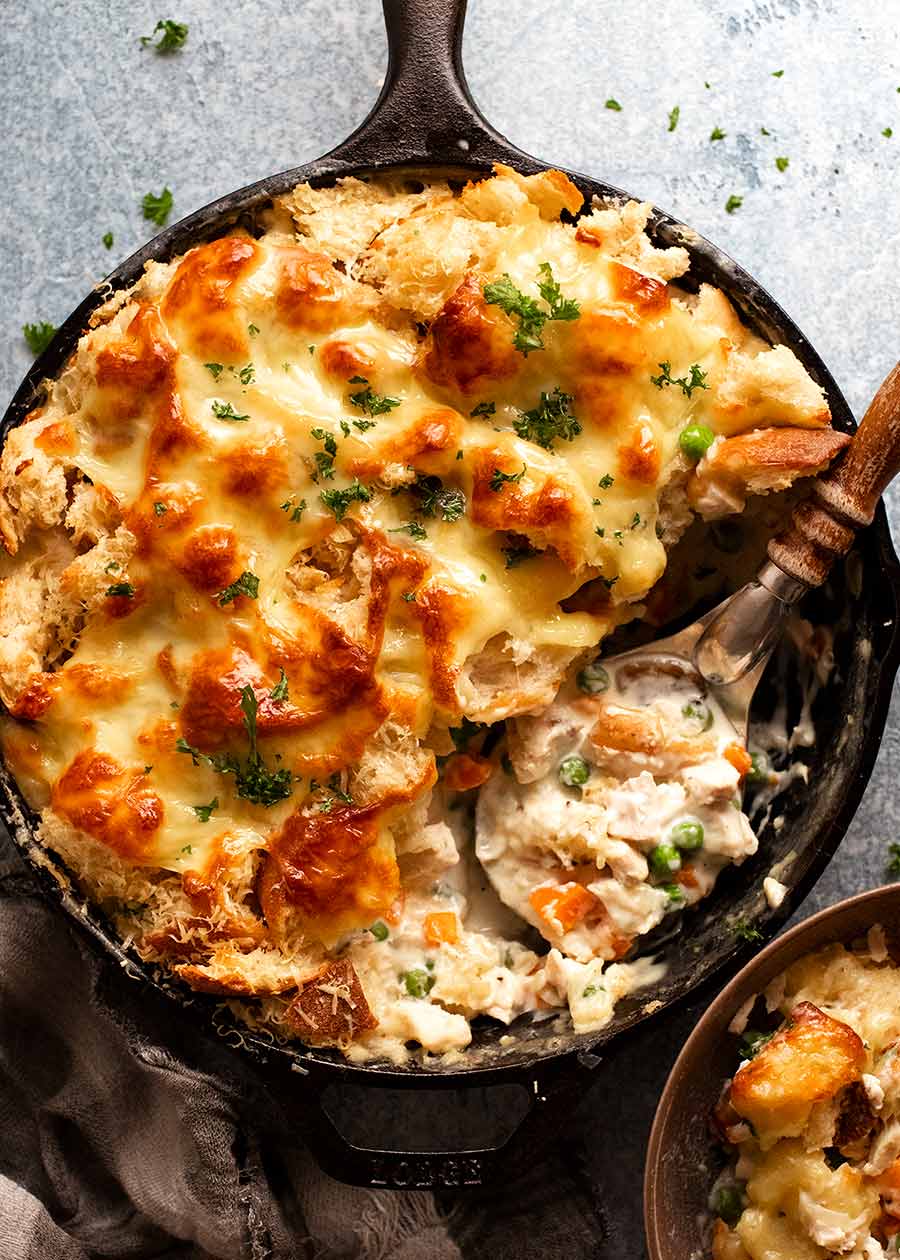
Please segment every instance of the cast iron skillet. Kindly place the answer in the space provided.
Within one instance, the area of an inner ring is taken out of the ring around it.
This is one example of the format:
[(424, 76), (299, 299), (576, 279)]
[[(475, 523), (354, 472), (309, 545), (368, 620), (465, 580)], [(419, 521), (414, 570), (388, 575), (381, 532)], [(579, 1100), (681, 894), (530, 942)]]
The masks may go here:
[[(398, 1070), (386, 1064), (351, 1066), (330, 1050), (274, 1047), (265, 1039), (227, 1025), (214, 999), (193, 995), (122, 948), (110, 926), (67, 881), (59, 863), (55, 878), (31, 835), (34, 819), (5, 771), (0, 789), (6, 821), (46, 889), (130, 974), (169, 993), (191, 1017), (228, 1036), (239, 1052), (275, 1074), (293, 1068), (293, 1082), (316, 1102), (328, 1084), (346, 1082), (396, 1088), (524, 1085), (533, 1103), (515, 1134), (499, 1147), (450, 1153), (364, 1150), (345, 1141), (320, 1107), (320, 1119), (303, 1133), (325, 1171), (355, 1184), (419, 1187), (477, 1185), (534, 1153), (566, 1117), (607, 1047), (620, 1046), (627, 1031), (745, 958), (751, 947), (736, 937), (733, 925), (741, 916), (753, 921), (764, 936), (772, 936), (813, 885), (848, 827), (874, 763), (899, 656), (896, 628), (900, 575), (882, 509), (860, 540), (854, 557), (863, 579), (850, 591), (841, 573), (804, 610), (831, 623), (844, 616), (836, 644), (837, 669), (817, 708), (817, 743), (809, 755), (814, 793), (798, 782), (786, 798), (782, 830), (764, 829), (758, 858), (724, 874), (712, 896), (686, 919), (688, 929), (658, 946), (668, 968), (663, 982), (621, 1003), (611, 1024), (600, 1033), (576, 1036), (557, 1020), (505, 1028), (487, 1024), (477, 1027), (463, 1065)], [(460, 179), (481, 177), (499, 160), (529, 174), (549, 166), (517, 150), (485, 121), (467, 92), (460, 52), (466, 0), (383, 0), (388, 33), (389, 63), (385, 84), (371, 114), (351, 137), (325, 157), (229, 194), (167, 229), (119, 266), (71, 315), (23, 381), (0, 427), (0, 439), (29, 412), (43, 379), (55, 375), (71, 353), (91, 314), (111, 291), (134, 284), (148, 259), (166, 260), (240, 222), (252, 228), (255, 210), (303, 180), (326, 186), (338, 176), (398, 169)], [(789, 345), (827, 393), (836, 427), (852, 430), (853, 417), (825, 366), (792, 321), (758, 283), (716, 247), (657, 210), (650, 231), (659, 244), (684, 244), (691, 256), (690, 284), (709, 281), (726, 291), (748, 325), (768, 339)], [(794, 853), (785, 881), (791, 889), (779, 911), (763, 908), (758, 889), (771, 863)], [(597, 179), (569, 173), (586, 198), (619, 201), (626, 195)]]

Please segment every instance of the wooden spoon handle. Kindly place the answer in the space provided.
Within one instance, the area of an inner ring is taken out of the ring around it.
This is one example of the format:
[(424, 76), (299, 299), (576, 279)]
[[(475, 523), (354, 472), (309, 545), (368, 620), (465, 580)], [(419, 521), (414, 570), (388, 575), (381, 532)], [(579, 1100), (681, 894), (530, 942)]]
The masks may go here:
[(768, 546), (768, 557), (788, 575), (810, 586), (819, 586), (824, 582), (834, 561), (848, 552), (858, 529), (871, 523), (878, 502), (889, 483), (900, 473), (900, 367), (899, 363), (880, 386), (851, 442), (833, 466), (815, 481), (811, 497), (797, 506), (788, 529), (771, 540)]

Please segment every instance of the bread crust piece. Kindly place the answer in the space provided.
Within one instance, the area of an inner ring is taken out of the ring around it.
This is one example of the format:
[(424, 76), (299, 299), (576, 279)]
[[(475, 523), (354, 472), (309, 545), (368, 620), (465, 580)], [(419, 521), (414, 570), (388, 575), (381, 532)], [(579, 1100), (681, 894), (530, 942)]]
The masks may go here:
[(773, 428), (760, 429), (716, 441), (700, 462), (688, 483), (688, 502), (704, 519), (714, 519), (743, 510), (748, 496), (786, 490), (795, 480), (822, 472), (851, 440), (849, 435), (829, 429)]
[(814, 1105), (831, 1099), (850, 1083), (859, 1079), (865, 1066), (866, 1052), (862, 1040), (850, 1026), (833, 1018), (809, 1002), (801, 1002), (792, 1009), (787, 1026), (778, 1032), (754, 1058), (742, 1065), (733, 1080), (729, 1098), (734, 1109), (752, 1124), (764, 1150), (782, 1137), (799, 1137), (808, 1125)]
[(310, 1044), (345, 1046), (366, 1032), (374, 1029), (379, 1025), (369, 1006), (358, 975), (348, 959), (336, 959), (328, 964), (315, 976), (304, 984), (286, 1011), (285, 1018), (302, 1040)]

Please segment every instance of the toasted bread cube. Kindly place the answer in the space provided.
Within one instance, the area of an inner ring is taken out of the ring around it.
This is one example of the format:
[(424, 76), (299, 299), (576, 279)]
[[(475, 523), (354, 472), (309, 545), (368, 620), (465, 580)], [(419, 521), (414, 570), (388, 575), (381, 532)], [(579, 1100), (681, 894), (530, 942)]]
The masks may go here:
[(803, 1133), (815, 1104), (832, 1098), (848, 1084), (860, 1078), (866, 1059), (863, 1042), (849, 1026), (829, 1016), (811, 1003), (803, 1002), (794, 1007), (787, 1026), (776, 1034), (758, 1055), (740, 1068), (733, 1079), (729, 1101), (736, 1111), (751, 1123), (764, 1149), (783, 1137), (796, 1137)]
[(286, 1017), (302, 1040), (313, 1045), (347, 1045), (364, 1032), (375, 1028), (379, 1024), (370, 1009), (357, 973), (349, 960), (338, 959), (331, 962), (301, 988), (286, 1012)]

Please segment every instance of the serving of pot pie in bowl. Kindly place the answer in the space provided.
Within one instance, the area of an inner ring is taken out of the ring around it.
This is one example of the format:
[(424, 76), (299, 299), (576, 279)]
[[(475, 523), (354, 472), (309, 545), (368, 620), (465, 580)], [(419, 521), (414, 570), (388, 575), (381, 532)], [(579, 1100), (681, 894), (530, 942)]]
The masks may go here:
[(718, 288), (682, 285), (688, 252), (650, 243), (647, 207), (631, 202), (586, 210), (574, 184), (556, 170), (525, 176), (500, 165), (492, 178), (464, 185), (340, 179), (332, 189), (302, 185), (275, 201), (257, 236), (234, 230), (147, 269), (130, 291), (112, 293), (36, 410), (7, 435), (0, 466), (0, 528), (6, 552), (0, 589), (0, 686), (5, 761), (40, 821), (38, 835), (137, 953), (277, 1038), (339, 1048), (351, 1059), (405, 1061), (412, 1052), (457, 1057), (471, 1041), (471, 1020), (569, 1015), (577, 1033), (602, 1029), (618, 1000), (654, 977), (639, 940), (710, 890), (719, 870), (754, 853), (757, 840), (739, 802), (751, 757), (700, 696), (680, 694), (661, 707), (611, 687), (597, 651), (618, 625), (664, 613), (666, 556), (696, 519), (731, 522), (748, 500), (823, 470), (848, 439), (831, 428), (827, 398), (790, 349), (753, 335)]

